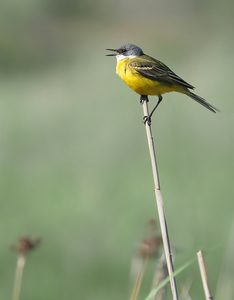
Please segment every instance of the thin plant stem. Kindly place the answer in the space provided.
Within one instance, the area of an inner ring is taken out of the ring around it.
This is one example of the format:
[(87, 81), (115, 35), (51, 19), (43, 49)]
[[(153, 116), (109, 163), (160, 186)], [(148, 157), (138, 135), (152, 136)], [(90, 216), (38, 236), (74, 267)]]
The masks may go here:
[(140, 288), (142, 284), (143, 279), (146, 269), (146, 268), (148, 261), (148, 257), (145, 257), (143, 261), (142, 260), (142, 264), (141, 268), (138, 273), (136, 277), (136, 279), (131, 293), (130, 300), (137, 300), (139, 293)]
[(204, 292), (206, 300), (211, 300), (213, 299), (208, 283), (208, 276), (207, 269), (205, 263), (204, 257), (202, 252), (201, 250), (197, 252), (197, 257), (200, 271), (203, 287)]
[[(168, 272), (170, 280), (171, 289), (173, 300), (178, 300), (178, 294), (177, 290), (176, 279), (174, 275), (174, 268), (171, 249), (169, 237), (164, 209), (163, 200), (160, 187), (159, 174), (157, 164), (155, 146), (152, 134), (151, 126), (146, 121), (145, 124), (146, 132), (148, 144), (150, 156), (153, 175), (155, 196), (158, 212), (161, 231), (163, 243), (164, 251), (166, 259)], [(145, 99), (143, 102), (143, 111), (144, 117), (149, 117), (148, 103)]]
[(22, 278), (25, 264), (26, 258), (27, 257), (23, 254), (19, 253), (17, 261), (15, 276), (15, 280), (13, 290), (13, 295), (12, 300), (18, 300), (20, 299), (20, 295), (22, 283)]

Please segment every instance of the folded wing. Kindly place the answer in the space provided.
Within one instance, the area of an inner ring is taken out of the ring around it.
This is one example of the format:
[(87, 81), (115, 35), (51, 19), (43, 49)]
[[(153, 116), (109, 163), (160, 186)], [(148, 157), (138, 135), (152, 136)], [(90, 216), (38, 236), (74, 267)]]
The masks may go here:
[(163, 63), (153, 58), (146, 55), (142, 55), (142, 56), (132, 59), (128, 66), (132, 68), (143, 76), (152, 80), (158, 81), (164, 83), (162, 84), (171, 85), (177, 85), (185, 89), (194, 89), (194, 87), (185, 81), (180, 77), (177, 75)]

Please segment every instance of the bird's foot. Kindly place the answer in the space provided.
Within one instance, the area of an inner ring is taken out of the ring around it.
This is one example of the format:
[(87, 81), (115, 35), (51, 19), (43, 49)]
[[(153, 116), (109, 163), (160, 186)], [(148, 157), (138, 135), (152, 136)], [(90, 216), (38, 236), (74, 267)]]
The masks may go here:
[(151, 117), (149, 116), (144, 116), (143, 119), (144, 124), (146, 125), (147, 122), (148, 126), (151, 126)]
[(145, 102), (143, 101), (149, 102), (148, 96), (146, 95), (141, 95), (140, 98), (140, 104), (143, 104)]

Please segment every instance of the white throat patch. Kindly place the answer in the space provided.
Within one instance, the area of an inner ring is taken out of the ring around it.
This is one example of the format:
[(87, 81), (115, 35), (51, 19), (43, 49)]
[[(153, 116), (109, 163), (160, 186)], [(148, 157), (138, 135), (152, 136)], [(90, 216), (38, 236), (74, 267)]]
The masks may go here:
[(117, 54), (119, 55), (116, 55), (117, 62), (118, 62), (124, 59), (129, 58), (129, 59), (137, 57), (138, 56), (133, 55), (125, 56), (121, 54)]

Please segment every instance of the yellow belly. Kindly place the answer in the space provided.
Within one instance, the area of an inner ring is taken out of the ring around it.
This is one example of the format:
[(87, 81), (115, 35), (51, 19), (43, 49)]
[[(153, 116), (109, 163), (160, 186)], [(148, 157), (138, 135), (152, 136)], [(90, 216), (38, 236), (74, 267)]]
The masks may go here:
[(174, 86), (169, 86), (165, 85), (158, 81), (152, 80), (142, 76), (136, 71), (128, 66), (128, 58), (121, 60), (117, 63), (116, 68), (116, 72), (125, 83), (133, 90), (137, 93), (141, 95), (158, 95), (178, 90), (178, 87)]

